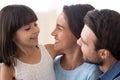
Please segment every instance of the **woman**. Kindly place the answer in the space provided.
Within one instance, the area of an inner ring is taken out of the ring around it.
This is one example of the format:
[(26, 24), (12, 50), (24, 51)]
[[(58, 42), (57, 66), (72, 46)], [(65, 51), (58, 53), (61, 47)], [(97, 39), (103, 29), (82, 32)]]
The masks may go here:
[(65, 55), (56, 58), (54, 68), (55, 66), (55, 71), (57, 80), (96, 80), (101, 73), (96, 65), (91, 64), (87, 63), (85, 63), (83, 59), (83, 55), (81, 51), (81, 49), (77, 44), (77, 40), (80, 36), (81, 31), (83, 28), (84, 24), (83, 19), (87, 12), (93, 9), (94, 9), (91, 5), (85, 4), (76, 4), (78, 5), (64, 6), (63, 11), (57, 18), (56, 27), (52, 33), (52, 34), (55, 38), (55, 40), (54, 49), (60, 52)]

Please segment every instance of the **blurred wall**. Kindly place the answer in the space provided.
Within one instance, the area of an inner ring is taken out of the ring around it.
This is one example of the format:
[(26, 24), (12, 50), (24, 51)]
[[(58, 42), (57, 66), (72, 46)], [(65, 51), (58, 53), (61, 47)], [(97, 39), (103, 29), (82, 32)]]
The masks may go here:
[(119, 6), (120, 0), (115, 0), (117, 1), (113, 0), (38, 0), (40, 1), (36, 0), (0, 0), (0, 9), (7, 5), (12, 4), (22, 4), (28, 6), (33, 9), (36, 13), (38, 17), (38, 24), (40, 28), (40, 32), (41, 30), (39, 37), (39, 43), (41, 44), (52, 43), (54, 42), (54, 38), (51, 35), (51, 33), (54, 28), (56, 24), (56, 20), (57, 16), (61, 11), (64, 5), (80, 4), (78, 3), (83, 4), (89, 4), (93, 5), (96, 9), (101, 9), (106, 8), (115, 10), (119, 12), (120, 12)]
[(36, 12), (36, 13), (38, 17), (38, 22), (37, 22), (40, 29), (39, 39), (39, 43), (42, 44), (53, 43), (54, 41), (53, 36), (52, 38), (51, 33), (55, 27), (56, 23), (56, 20), (57, 14), (56, 10), (49, 10), (51, 11), (43, 12)]

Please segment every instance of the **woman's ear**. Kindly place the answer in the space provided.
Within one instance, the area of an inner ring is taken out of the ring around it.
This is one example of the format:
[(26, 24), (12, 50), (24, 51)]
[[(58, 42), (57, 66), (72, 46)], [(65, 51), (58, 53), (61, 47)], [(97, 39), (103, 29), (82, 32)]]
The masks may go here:
[(110, 56), (110, 52), (106, 49), (100, 49), (98, 52), (99, 56), (103, 59), (105, 59), (109, 57)]

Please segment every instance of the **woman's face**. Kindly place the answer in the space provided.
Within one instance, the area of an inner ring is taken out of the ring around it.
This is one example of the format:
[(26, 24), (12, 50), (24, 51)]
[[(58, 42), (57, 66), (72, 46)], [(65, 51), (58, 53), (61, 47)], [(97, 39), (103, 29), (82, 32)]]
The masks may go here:
[(56, 22), (56, 26), (54, 30), (51, 34), (52, 34), (53, 37), (54, 35), (55, 41), (54, 46), (55, 50), (57, 50), (63, 52), (67, 50), (69, 50), (77, 45), (76, 40), (77, 42), (77, 39), (72, 33), (69, 28), (65, 14), (62, 12), (58, 17)]

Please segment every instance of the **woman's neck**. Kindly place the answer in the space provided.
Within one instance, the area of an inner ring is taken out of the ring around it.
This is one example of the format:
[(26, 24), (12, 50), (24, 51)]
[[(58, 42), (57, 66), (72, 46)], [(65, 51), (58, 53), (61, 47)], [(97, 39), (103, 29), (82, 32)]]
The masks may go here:
[(78, 49), (74, 51), (69, 53), (65, 53), (62, 57), (60, 63), (63, 68), (67, 70), (72, 70), (79, 66), (84, 62), (82, 53), (80, 49)]

